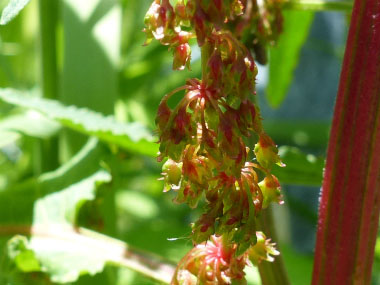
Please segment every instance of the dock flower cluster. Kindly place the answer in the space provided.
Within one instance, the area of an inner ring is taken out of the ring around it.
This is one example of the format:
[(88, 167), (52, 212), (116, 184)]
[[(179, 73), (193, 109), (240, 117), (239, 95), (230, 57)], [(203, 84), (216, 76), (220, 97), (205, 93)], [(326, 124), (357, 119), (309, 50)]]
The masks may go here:
[[(164, 191), (175, 191), (175, 203), (186, 203), (193, 208), (197, 207), (200, 200), (204, 198), (206, 206), (203, 214), (192, 225), (192, 239), (195, 247), (180, 261), (172, 284), (231, 284), (231, 280), (245, 282), (243, 268), (249, 263), (256, 264), (262, 260), (272, 261), (271, 255), (279, 254), (263, 233), (256, 230), (256, 218), (271, 202), (282, 203), (280, 184), (271, 171), (274, 164), (283, 165), (274, 142), (263, 130), (259, 108), (252, 100), (255, 93), (255, 81), (257, 69), (254, 59), (261, 61), (265, 46), (274, 42), (281, 30), (282, 20), (280, 10), (281, 4), (280, 0), (176, 0), (155, 0), (145, 16), (146, 45), (154, 38), (173, 51), (173, 68), (179, 70), (190, 67), (191, 51), (189, 41), (195, 37), (202, 53), (202, 79), (188, 79), (184, 85), (164, 96), (158, 108), (156, 120), (160, 146), (159, 161), (165, 161), (163, 168)], [(171, 109), (168, 102), (172, 96), (182, 96), (178, 104)], [(256, 141), (253, 150), (248, 149), (248, 141)]]

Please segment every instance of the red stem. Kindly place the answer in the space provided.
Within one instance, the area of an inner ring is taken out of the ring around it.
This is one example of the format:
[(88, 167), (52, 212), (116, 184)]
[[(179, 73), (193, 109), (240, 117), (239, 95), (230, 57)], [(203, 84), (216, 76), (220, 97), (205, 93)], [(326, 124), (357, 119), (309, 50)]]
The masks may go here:
[(325, 174), (323, 183), (318, 226), (314, 268), (312, 284), (370, 284), (372, 265), (378, 225), (380, 208), (380, 0), (355, 0), (341, 76), (328, 150)]

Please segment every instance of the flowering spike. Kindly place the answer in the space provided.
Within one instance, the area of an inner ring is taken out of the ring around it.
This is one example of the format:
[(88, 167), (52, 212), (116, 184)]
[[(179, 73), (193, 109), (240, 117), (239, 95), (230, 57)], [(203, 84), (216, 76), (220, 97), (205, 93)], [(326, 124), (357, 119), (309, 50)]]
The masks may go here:
[[(159, 106), (156, 121), (160, 145), (159, 161), (168, 158), (163, 167), (164, 191), (175, 191), (174, 203), (186, 203), (194, 209), (203, 196), (206, 203), (203, 214), (192, 225), (192, 237), (195, 247), (181, 261), (171, 284), (245, 284), (243, 268), (250, 258), (255, 265), (262, 260), (271, 261), (277, 252), (261, 232), (256, 232), (256, 219), (262, 209), (266, 208), (271, 202), (281, 203), (280, 186), (276, 178), (269, 173), (274, 163), (282, 165), (276, 146), (270, 137), (263, 132), (259, 109), (250, 99), (255, 93), (255, 80), (257, 73), (257, 68), (249, 47), (243, 43), (240, 38), (249, 34), (254, 43), (260, 43), (260, 47), (275, 40), (281, 27), (281, 16), (279, 12), (280, 0), (252, 1), (251, 6), (242, 0), (178, 0), (173, 8), (169, 0), (154, 0), (145, 18), (145, 31), (148, 43), (154, 38), (174, 52), (173, 69), (182, 70), (190, 67), (191, 54), (189, 40), (195, 36), (202, 53), (202, 79), (188, 79), (185, 85), (166, 95)], [(249, 151), (244, 141), (253, 135), (259, 138), (254, 150), (257, 163), (247, 162)], [(177, 105), (172, 110), (166, 103), (173, 94), (183, 90), (184, 94)], [(257, 170), (266, 176), (259, 184)]]

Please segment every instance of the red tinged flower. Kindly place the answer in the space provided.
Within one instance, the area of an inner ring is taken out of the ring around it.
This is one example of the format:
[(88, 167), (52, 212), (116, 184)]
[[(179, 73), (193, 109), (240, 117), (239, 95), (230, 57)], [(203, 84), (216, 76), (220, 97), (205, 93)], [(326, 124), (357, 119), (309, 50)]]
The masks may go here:
[(244, 269), (247, 263), (247, 255), (239, 256), (235, 256), (237, 245), (233, 244), (226, 246), (223, 242), (221, 237), (212, 236), (210, 241), (198, 245), (193, 248), (179, 263), (171, 283), (172, 285), (186, 284), (246, 284)]
[(160, 41), (162, 44), (166, 45), (170, 44), (170, 34), (174, 34), (174, 24), (175, 16), (173, 8), (168, 1), (165, 1), (155, 0), (150, 7), (144, 19), (145, 26), (144, 30), (147, 36), (146, 44), (150, 43), (153, 38)]
[(189, 70), (190, 68), (191, 50), (189, 44), (187, 43), (183, 43), (185, 44), (181, 44), (174, 48), (174, 53), (173, 51), (174, 56), (173, 65), (173, 69), (178, 70), (183, 70), (186, 66)]
[(192, 130), (190, 122), (191, 122), (191, 115), (187, 113), (186, 108), (186, 106), (179, 109), (174, 119), (172, 129), (171, 127), (170, 137), (173, 143), (178, 144), (187, 137), (187, 136)]
[(171, 115), (171, 111), (167, 104), (166, 100), (162, 101), (161, 102), (158, 109), (156, 117), (156, 124), (158, 127), (160, 133), (165, 129)]
[(222, 71), (223, 65), (220, 53), (217, 51), (215, 51), (210, 57), (208, 61), (208, 65), (210, 69), (211, 73), (211, 77), (216, 85), (218, 86), (221, 79), (220, 76), (222, 75)]
[(178, 17), (182, 20), (187, 20), (188, 18), (187, 12), (186, 9), (186, 4), (182, 1), (178, 1), (175, 6), (175, 12), (177, 16)]
[(271, 202), (277, 203), (279, 204), (283, 204), (283, 198), (280, 190), (281, 188), (277, 178), (273, 175), (272, 175), (265, 177), (263, 181), (262, 181), (258, 184), (260, 187), (263, 197), (263, 206), (262, 204), (263, 209), (267, 208)]
[(278, 150), (272, 139), (267, 135), (263, 132), (260, 136), (259, 141), (255, 146), (254, 150), (257, 160), (261, 166), (269, 170), (271, 169), (274, 164), (276, 164), (282, 167), (286, 166), (282, 163), (280, 158), (278, 154)]

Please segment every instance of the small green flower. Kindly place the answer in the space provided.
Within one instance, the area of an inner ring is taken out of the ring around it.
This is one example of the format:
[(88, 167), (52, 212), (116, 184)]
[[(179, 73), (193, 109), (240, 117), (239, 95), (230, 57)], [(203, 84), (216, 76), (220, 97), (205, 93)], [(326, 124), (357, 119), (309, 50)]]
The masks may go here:
[(252, 247), (248, 250), (248, 254), (249, 258), (253, 265), (257, 266), (260, 263), (264, 260), (269, 262), (273, 262), (274, 260), (273, 256), (271, 255), (278, 255), (281, 253), (275, 249), (275, 244), (270, 242), (270, 239), (267, 239), (263, 232), (257, 231), (259, 232), (256, 232), (257, 239), (257, 243)]
[(283, 204), (283, 198), (280, 190), (281, 188), (279, 183), (277, 179), (274, 175), (268, 175), (270, 176), (265, 177), (263, 181), (262, 181), (258, 184), (260, 188), (263, 195), (263, 201), (262, 208), (264, 209), (268, 207), (271, 202), (277, 203), (279, 204)]

